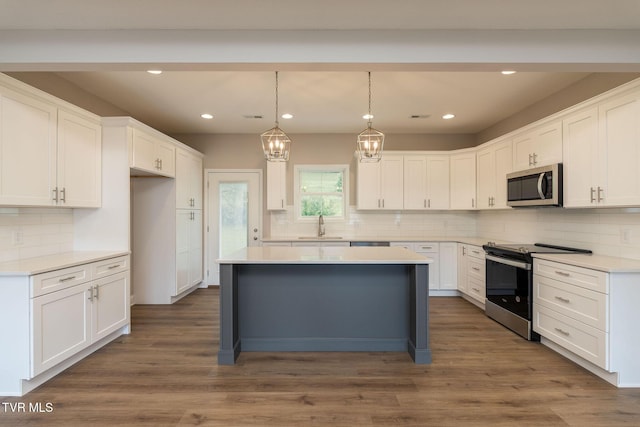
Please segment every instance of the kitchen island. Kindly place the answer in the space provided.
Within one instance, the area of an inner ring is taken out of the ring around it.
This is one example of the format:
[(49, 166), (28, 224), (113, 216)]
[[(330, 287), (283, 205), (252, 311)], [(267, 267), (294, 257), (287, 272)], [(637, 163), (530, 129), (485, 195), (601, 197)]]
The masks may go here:
[(416, 364), (427, 364), (431, 362), (428, 332), (428, 265), (432, 260), (400, 247), (249, 247), (218, 260), (220, 267), (220, 343), (218, 355), (218, 365), (233, 365), (241, 351), (407, 351)]

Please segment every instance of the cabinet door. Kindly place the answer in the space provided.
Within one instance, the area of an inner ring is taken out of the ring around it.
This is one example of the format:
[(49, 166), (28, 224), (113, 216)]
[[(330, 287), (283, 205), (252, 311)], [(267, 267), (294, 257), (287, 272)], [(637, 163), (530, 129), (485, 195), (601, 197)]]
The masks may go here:
[(404, 163), (403, 167), (404, 179), (403, 205), (405, 209), (427, 209), (427, 156), (412, 155), (410, 156), (404, 156)]
[[(427, 209), (448, 209), (450, 204), (450, 166), (449, 155), (445, 156), (427, 156), (426, 163), (427, 191)], [(405, 179), (405, 186), (407, 184)]]
[(466, 253), (467, 249), (465, 244), (458, 244), (457, 247), (457, 289), (461, 292), (467, 294), (467, 264), (466, 262), (467, 258)]
[(135, 128), (133, 131), (132, 145), (133, 143), (132, 155), (130, 167), (154, 173), (157, 173), (158, 167), (156, 152), (156, 145), (154, 137)]
[(101, 137), (101, 126), (80, 116), (60, 109), (58, 113), (57, 176), (57, 181), (59, 205), (70, 207), (100, 207), (101, 203), (102, 150)]
[(266, 169), (267, 171), (267, 210), (282, 210), (286, 209), (286, 170), (287, 162), (273, 162), (267, 161)]
[(482, 150), (477, 153), (477, 209), (486, 209), (491, 207), (491, 199), (495, 193), (496, 184), (495, 167), (495, 149), (492, 147)]
[(178, 149), (176, 152), (176, 207), (179, 209), (202, 209), (202, 159), (184, 150)]
[(0, 205), (47, 206), (54, 204), (52, 192), (55, 188), (56, 174), (56, 143), (57, 111), (55, 106), (17, 93), (0, 87)]
[(192, 286), (200, 283), (203, 279), (203, 245), (202, 210), (194, 210), (190, 225), (189, 252), (189, 281)]
[(562, 124), (560, 120), (534, 128), (516, 136), (513, 140), (513, 160), (514, 170), (521, 170), (562, 162)]
[(592, 206), (597, 202), (596, 191), (598, 177), (597, 158), (598, 136), (598, 107), (594, 107), (576, 112), (566, 117), (563, 121), (563, 189), (564, 207), (581, 207)]
[(175, 296), (186, 290), (190, 287), (189, 273), (190, 267), (190, 241), (191, 226), (193, 211), (180, 209), (176, 211), (176, 288), (173, 294)]
[(507, 208), (507, 182), (506, 175), (513, 171), (512, 162), (512, 146), (511, 141), (505, 141), (495, 146), (494, 160), (495, 182), (495, 191), (493, 195), (492, 204), (492, 208)]
[(176, 149), (174, 145), (168, 142), (156, 140), (156, 156), (159, 164), (158, 173), (165, 176), (170, 177), (175, 177), (175, 159)]
[(380, 162), (381, 179), (380, 183), (381, 209), (403, 209), (403, 190), (404, 186), (403, 161), (403, 156), (399, 155), (384, 155)]
[(429, 289), (433, 289), (435, 290), (440, 289), (440, 255), (438, 251), (428, 252), (416, 251), (417, 254), (424, 256), (433, 260), (433, 262), (429, 264)]
[(440, 262), (440, 289), (450, 290), (454, 290), (458, 288), (457, 279), (457, 244), (452, 242), (444, 242), (439, 244)]
[(111, 275), (92, 282), (93, 288), (93, 301), (91, 306), (92, 316), (92, 342), (97, 341), (125, 325), (129, 323), (130, 315), (130, 304), (129, 300), (130, 296), (129, 275), (128, 271)]
[(357, 209), (377, 209), (381, 207), (380, 200), (381, 165), (379, 162), (375, 163), (368, 163), (358, 162), (357, 167)]
[(34, 298), (31, 301), (31, 309), (33, 316), (33, 321), (31, 333), (32, 353), (31, 375), (34, 376), (52, 367), (86, 347), (91, 343), (91, 317), (90, 284), (88, 283)]
[(597, 192), (598, 201), (607, 206), (628, 206), (640, 204), (640, 92), (634, 92), (601, 104), (599, 112), (599, 150), (598, 157), (601, 167), (600, 179), (598, 185), (605, 190)]
[(451, 176), (450, 174), (451, 194), (451, 209), (474, 209), (476, 206), (476, 158), (475, 153), (468, 153), (464, 154), (456, 155), (451, 156), (450, 160)]

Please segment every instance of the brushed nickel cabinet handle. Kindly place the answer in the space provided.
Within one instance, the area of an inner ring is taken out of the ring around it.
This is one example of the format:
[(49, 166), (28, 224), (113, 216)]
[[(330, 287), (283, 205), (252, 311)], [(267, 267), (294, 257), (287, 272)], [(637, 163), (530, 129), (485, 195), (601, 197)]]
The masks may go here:
[(564, 298), (559, 296), (555, 296), (555, 299), (560, 301), (564, 303), (570, 303), (570, 299)]
[(95, 291), (95, 295), (94, 293), (95, 299), (99, 299), (99, 286), (96, 286), (94, 287)]
[(94, 297), (94, 288), (92, 287), (90, 287), (88, 291), (89, 291), (89, 295), (88, 300), (92, 302)]
[(596, 188), (592, 187), (590, 189), (590, 201), (591, 203), (595, 203), (596, 201), (595, 193), (595, 189)]
[(76, 279), (76, 278), (75, 274), (74, 276), (67, 276), (69, 277), (59, 279), (59, 282), (65, 282)]
[(122, 265), (118, 264), (117, 265), (113, 265), (108, 267), (109, 270), (116, 269), (114, 268), (118, 268)]
[(565, 331), (560, 328), (554, 328), (556, 331), (563, 335), (568, 336), (570, 335), (570, 333)]
[(560, 271), (555, 271), (556, 274), (564, 277), (571, 277), (571, 274), (569, 273), (564, 272)]

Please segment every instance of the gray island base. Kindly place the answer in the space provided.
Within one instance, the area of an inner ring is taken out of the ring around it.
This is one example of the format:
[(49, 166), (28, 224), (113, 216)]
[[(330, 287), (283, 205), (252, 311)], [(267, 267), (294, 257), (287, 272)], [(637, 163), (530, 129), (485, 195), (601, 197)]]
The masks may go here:
[(311, 248), (263, 247), (246, 249), (220, 260), (220, 338), (218, 365), (233, 365), (241, 351), (279, 352), (286, 351), (351, 351), (356, 352), (407, 351), (416, 364), (432, 363), (428, 337), (428, 264), (431, 260), (404, 249), (395, 247)]

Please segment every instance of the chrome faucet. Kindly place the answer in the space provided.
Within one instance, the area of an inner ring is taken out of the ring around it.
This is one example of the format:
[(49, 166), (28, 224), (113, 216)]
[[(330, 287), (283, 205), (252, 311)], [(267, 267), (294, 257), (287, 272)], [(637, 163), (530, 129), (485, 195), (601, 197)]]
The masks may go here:
[(325, 234), (325, 230), (324, 219), (322, 214), (319, 215), (318, 228), (318, 237), (323, 237)]

